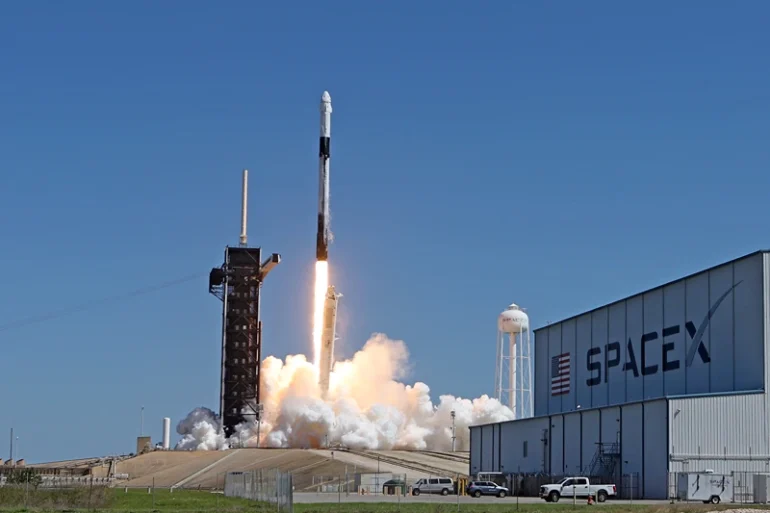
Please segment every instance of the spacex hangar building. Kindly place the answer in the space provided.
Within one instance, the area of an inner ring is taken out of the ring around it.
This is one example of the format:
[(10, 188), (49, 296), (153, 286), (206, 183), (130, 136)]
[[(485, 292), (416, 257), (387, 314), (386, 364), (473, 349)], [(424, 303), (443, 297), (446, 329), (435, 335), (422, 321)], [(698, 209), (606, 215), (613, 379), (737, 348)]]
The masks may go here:
[(553, 476), (580, 475), (603, 476), (620, 485), (623, 475), (637, 475), (633, 493), (637, 498), (664, 499), (669, 497), (669, 473), (712, 470), (717, 474), (736, 472), (770, 472), (770, 398), (768, 394), (770, 360), (770, 251), (759, 251), (534, 331), (534, 417), (470, 428), (470, 472), (543, 473)]

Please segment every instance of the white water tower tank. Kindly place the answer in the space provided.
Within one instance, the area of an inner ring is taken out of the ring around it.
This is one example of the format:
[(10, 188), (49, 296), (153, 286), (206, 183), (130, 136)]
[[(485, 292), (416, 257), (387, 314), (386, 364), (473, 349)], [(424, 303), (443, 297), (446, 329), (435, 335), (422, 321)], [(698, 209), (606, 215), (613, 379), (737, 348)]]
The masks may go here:
[(528, 315), (516, 303), (511, 303), (497, 318), (498, 331), (497, 344), (497, 355), (495, 367), (495, 397), (510, 408), (517, 419), (532, 417), (533, 411), (533, 400), (531, 354), (530, 323)]
[(526, 313), (520, 309), (518, 305), (512, 302), (498, 317), (498, 330), (503, 333), (514, 334), (529, 330), (529, 319)]

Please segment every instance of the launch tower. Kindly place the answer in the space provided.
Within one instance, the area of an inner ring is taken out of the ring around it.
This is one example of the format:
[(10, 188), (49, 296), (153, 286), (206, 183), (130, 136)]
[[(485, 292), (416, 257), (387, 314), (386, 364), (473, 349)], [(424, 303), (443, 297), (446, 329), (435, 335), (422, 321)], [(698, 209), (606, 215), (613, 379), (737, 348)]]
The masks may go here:
[(211, 270), (209, 278), (209, 292), (223, 302), (220, 404), (220, 416), (227, 438), (233, 434), (237, 425), (244, 421), (257, 421), (261, 412), (260, 397), (260, 369), (262, 342), (262, 325), (260, 317), (260, 294), (262, 283), (267, 275), (280, 261), (280, 254), (274, 253), (263, 262), (260, 247), (247, 247), (246, 225), (247, 215), (247, 187), (248, 171), (244, 170), (241, 233), (239, 247), (225, 247), (224, 264)]

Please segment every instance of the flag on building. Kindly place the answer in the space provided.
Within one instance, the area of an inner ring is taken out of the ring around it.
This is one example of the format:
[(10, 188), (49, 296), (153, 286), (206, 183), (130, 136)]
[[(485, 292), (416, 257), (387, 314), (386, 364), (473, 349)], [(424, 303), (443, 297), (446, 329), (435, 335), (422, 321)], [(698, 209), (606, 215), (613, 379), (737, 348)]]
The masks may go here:
[(564, 353), (551, 358), (551, 395), (554, 396), (566, 394), (570, 393), (570, 353)]

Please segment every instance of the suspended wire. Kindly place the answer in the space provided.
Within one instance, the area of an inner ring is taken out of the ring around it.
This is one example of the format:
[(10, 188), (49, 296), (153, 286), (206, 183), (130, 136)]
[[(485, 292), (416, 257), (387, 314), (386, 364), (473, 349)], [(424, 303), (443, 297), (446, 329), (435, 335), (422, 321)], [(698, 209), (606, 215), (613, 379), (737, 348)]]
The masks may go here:
[(53, 311), (0, 325), (0, 332), (4, 332), (10, 330), (40, 323), (53, 319), (81, 312), (108, 303), (144, 295), (191, 281), (208, 275), (208, 272), (190, 275), (177, 279), (150, 286), (140, 288), (130, 292), (118, 295), (105, 297), (68, 308)]

